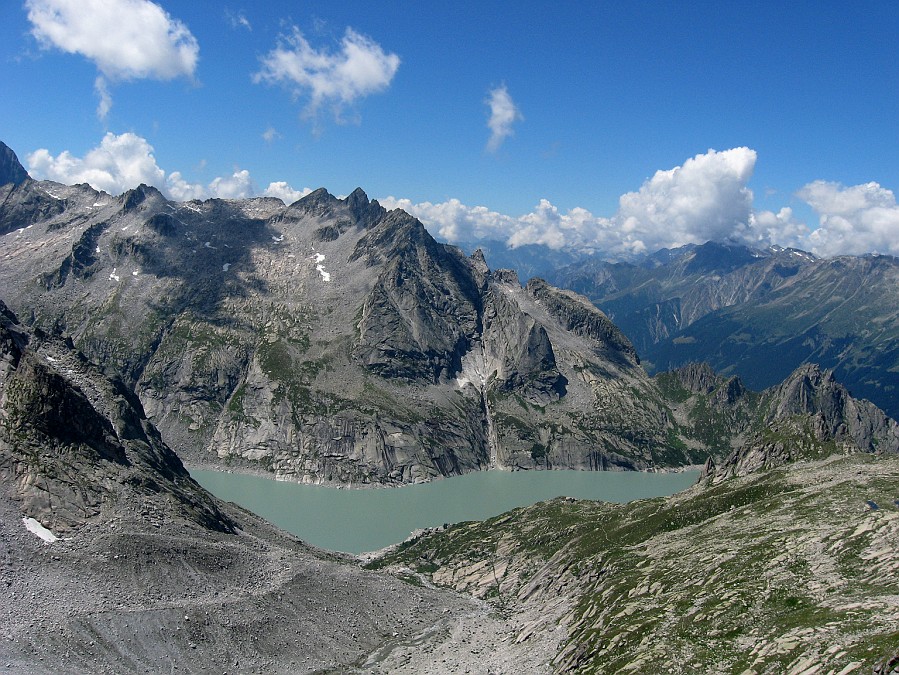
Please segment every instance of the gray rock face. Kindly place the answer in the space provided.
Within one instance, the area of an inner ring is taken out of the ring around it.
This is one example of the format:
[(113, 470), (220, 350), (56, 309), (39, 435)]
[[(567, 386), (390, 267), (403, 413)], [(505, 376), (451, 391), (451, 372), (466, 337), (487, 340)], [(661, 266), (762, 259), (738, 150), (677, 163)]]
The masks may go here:
[(783, 383), (764, 392), (758, 408), (760, 414), (752, 435), (717, 467), (714, 475), (717, 480), (736, 475), (745, 475), (761, 469), (773, 468), (801, 459), (815, 458), (838, 452), (899, 453), (899, 424), (870, 402), (853, 398), (845, 388), (835, 380), (832, 372), (810, 363), (799, 368)]
[(275, 199), (168, 202), (157, 190), (143, 185), (116, 198), (81, 186), (29, 181), (13, 189), (0, 211), (0, 254), (5, 258), (0, 274), (8, 303), (33, 326), (68, 337), (94, 364), (123, 378), (168, 443), (191, 462), (251, 462), (283, 477), (308, 482), (403, 484), (497, 466), (520, 468), (636, 468), (689, 461), (670, 444), (668, 414), (657, 390), (639, 366), (634, 349), (606, 317), (584, 299), (536, 280), (523, 289), (513, 272), (491, 272), (480, 254), (467, 259), (457, 248), (436, 243), (419, 222), (400, 210), (388, 212), (358, 189), (341, 201), (321, 189), (288, 206)]
[(15, 153), (7, 146), (2, 142), (0, 142), (0, 186), (5, 186), (9, 184), (18, 185), (29, 179), (29, 175), (19, 161)]
[(66, 344), (39, 334), (32, 336), (19, 326), (14, 315), (0, 301), (0, 481), (12, 487), (12, 497), (20, 503), (21, 511), (57, 533), (68, 531), (105, 516), (115, 509), (134, 509), (151, 517), (173, 512), (200, 525), (220, 531), (231, 531), (233, 526), (207, 494), (192, 479), (146, 418), (135, 396), (122, 386), (107, 380)]

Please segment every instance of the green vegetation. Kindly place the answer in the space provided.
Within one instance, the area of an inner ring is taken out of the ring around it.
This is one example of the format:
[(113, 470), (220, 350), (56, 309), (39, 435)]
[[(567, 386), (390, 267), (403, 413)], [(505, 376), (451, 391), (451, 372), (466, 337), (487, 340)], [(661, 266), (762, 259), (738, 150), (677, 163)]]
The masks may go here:
[[(867, 498), (890, 505), (899, 483), (899, 457), (852, 455), (768, 471), (695, 488), (673, 498), (645, 500), (625, 505), (558, 499), (498, 516), (482, 523), (464, 523), (410, 542), (370, 565), (380, 569), (397, 563), (438, 579), (452, 569), (484, 570), (468, 589), (506, 608), (509, 602), (525, 604), (567, 594), (575, 608), (568, 624), (569, 638), (553, 665), (563, 672), (650, 671), (663, 662), (669, 672), (784, 672), (793, 669), (802, 657), (826, 664), (836, 673), (856, 660), (869, 665), (896, 652), (899, 609), (889, 600), (899, 593), (899, 582), (884, 570), (899, 568), (899, 553), (893, 545), (896, 513), (864, 509)], [(543, 589), (530, 590), (526, 600), (516, 600), (518, 591), (543, 568)], [(490, 575), (498, 569), (505, 570), (494, 582)]]

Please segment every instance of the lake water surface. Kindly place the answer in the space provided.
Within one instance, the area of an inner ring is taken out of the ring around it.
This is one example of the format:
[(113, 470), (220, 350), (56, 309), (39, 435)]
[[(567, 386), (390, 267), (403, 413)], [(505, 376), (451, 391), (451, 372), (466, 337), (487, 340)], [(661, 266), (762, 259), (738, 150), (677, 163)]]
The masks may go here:
[(326, 549), (355, 553), (376, 550), (403, 540), (416, 529), (471, 520), (483, 520), (514, 508), (562, 496), (622, 503), (638, 499), (669, 495), (687, 488), (698, 479), (698, 471), (671, 473), (550, 471), (483, 471), (423, 484), (381, 489), (344, 489), (300, 484), (250, 475), (195, 469), (190, 473), (202, 486), (220, 498), (237, 503), (312, 544)]

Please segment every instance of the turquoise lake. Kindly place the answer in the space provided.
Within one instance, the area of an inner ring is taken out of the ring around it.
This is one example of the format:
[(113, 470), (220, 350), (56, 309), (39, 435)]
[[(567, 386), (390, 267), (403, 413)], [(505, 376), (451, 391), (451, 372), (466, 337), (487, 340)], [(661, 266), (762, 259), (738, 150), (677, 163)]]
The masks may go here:
[(698, 479), (698, 471), (671, 473), (550, 471), (484, 471), (417, 485), (379, 489), (342, 489), (294, 483), (250, 475), (195, 469), (190, 473), (198, 483), (221, 499), (239, 504), (310, 543), (330, 550), (357, 553), (376, 550), (403, 540), (417, 529), (471, 520), (483, 520), (514, 508), (562, 496), (622, 503), (638, 499), (670, 495), (687, 488)]

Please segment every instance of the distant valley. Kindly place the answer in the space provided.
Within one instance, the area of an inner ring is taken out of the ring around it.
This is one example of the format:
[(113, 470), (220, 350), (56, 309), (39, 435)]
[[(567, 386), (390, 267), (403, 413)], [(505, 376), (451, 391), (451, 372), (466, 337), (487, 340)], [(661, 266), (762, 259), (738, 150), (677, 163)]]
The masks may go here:
[(594, 259), (577, 262), (547, 277), (550, 282), (583, 294), (605, 311), (631, 340), (650, 372), (659, 372), (694, 361), (705, 361), (721, 373), (739, 375), (750, 388), (761, 389), (776, 384), (802, 363), (816, 363), (832, 370), (854, 395), (870, 399), (896, 418), (899, 410), (899, 260), (891, 256), (844, 256), (825, 260), (799, 250), (772, 248), (761, 250), (712, 242), (659, 252), (633, 263), (609, 263)]

